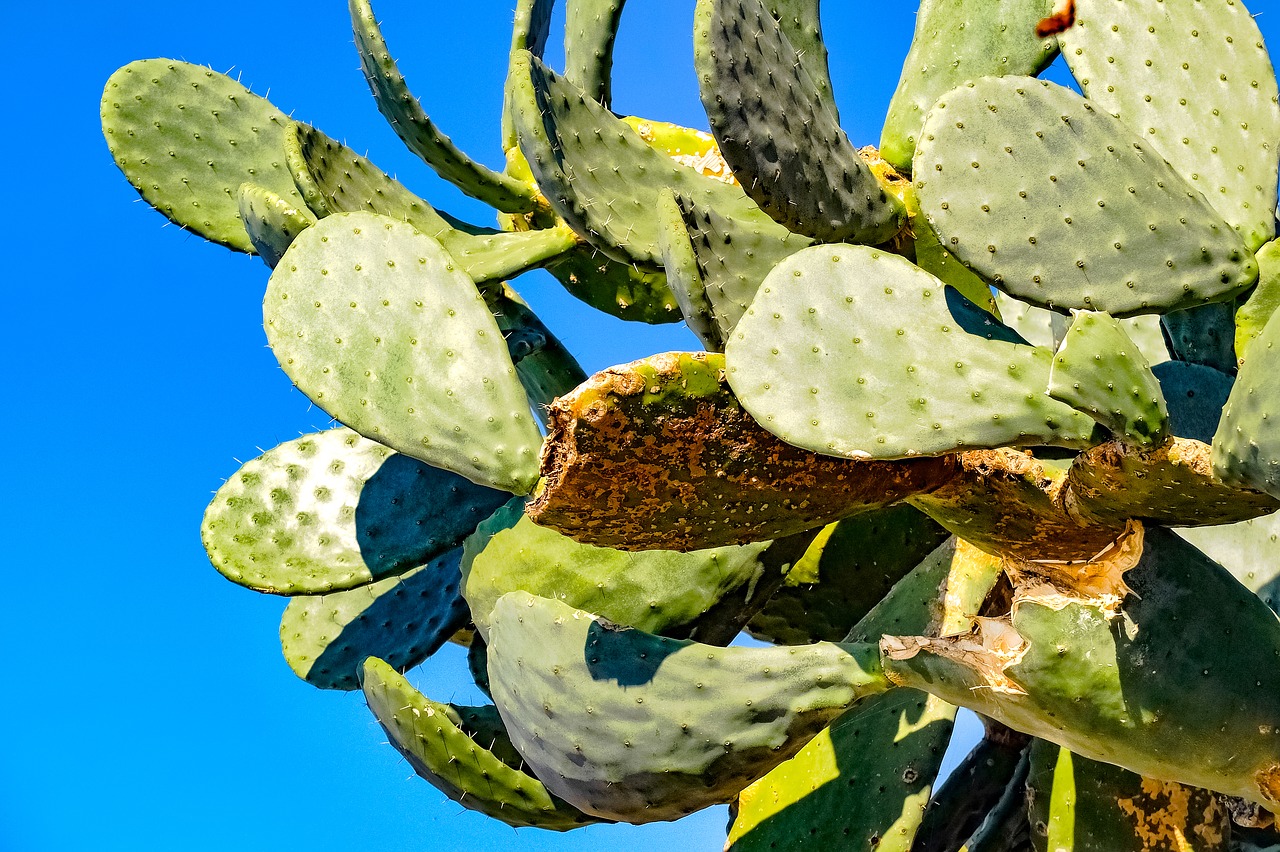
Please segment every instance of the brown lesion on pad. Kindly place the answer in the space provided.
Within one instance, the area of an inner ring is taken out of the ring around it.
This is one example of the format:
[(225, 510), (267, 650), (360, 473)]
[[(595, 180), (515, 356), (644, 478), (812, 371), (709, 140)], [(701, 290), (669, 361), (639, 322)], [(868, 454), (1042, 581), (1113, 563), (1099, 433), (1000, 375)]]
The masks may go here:
[(1229, 524), (1265, 515), (1280, 509), (1280, 501), (1264, 493), (1225, 484), (1213, 474), (1210, 445), (1193, 439), (1174, 437), (1154, 448), (1144, 450), (1114, 440), (1083, 451), (1073, 462), (1060, 497), (1066, 511), (1086, 524), (1104, 522), (1118, 518), (1137, 518), (1147, 522), (1173, 526), (1193, 526)]
[(794, 447), (763, 429), (738, 403), (724, 377), (723, 356), (713, 353), (666, 353), (602, 371), (553, 405), (542, 457), (543, 483), (526, 510), (533, 520), (586, 543), (628, 550), (655, 549), (687, 550), (772, 539), (821, 526), (856, 513), (881, 508), (933, 489), (955, 476), (955, 460), (951, 456), (897, 461), (862, 461), (827, 457)]

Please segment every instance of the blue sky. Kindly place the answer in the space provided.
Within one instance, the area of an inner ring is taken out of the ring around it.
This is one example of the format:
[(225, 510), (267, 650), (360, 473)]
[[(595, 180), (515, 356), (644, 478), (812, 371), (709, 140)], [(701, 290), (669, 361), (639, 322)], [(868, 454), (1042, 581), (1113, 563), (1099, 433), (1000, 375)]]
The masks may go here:
[[(0, 493), (7, 559), (6, 611), (0, 629), (11, 678), (4, 690), (5, 745), (0, 751), (0, 850), (345, 849), (363, 846), (429, 850), (576, 849), (589, 842), (650, 850), (718, 849), (723, 841), (723, 807), (674, 825), (591, 829), (562, 836), (510, 829), (462, 809), (419, 780), (389, 746), (358, 695), (316, 691), (292, 676), (280, 655), (276, 626), (285, 601), (236, 588), (212, 571), (200, 546), (197, 527), (211, 492), (244, 461), (274, 444), (329, 425), (279, 370), (260, 330), (265, 266), (181, 232), (147, 207), (114, 168), (98, 127), (98, 98), (108, 74), (132, 59), (164, 56), (226, 69), (285, 110), (344, 140), (444, 209), (482, 222), (488, 209), (460, 196), (407, 153), (377, 113), (358, 67), (343, 1), (226, 0), (219, 3), (138, 1), (54, 6), (57, 18), (14, 28), (8, 59), (17, 118), (4, 138), (12, 207), (6, 241), (8, 324), (10, 486)], [(375, 1), (393, 52), (429, 112), (464, 149), (493, 165), (502, 162), (497, 127), (511, 10), (506, 0), (454, 4)], [(615, 107), (621, 111), (705, 127), (691, 67), (691, 0), (631, 0), (618, 50)], [(915, 4), (829, 1), (825, 21), (845, 127), (856, 144), (873, 144), (910, 38)], [(515, 285), (591, 371), (660, 351), (697, 347), (681, 328), (636, 328), (578, 308), (551, 279), (538, 275)], [(438, 700), (475, 700), (461, 654), (452, 647), (425, 665), (415, 682)], [(1265, 34), (1280, 45), (1280, 19), (1274, 11), (1259, 18)]]

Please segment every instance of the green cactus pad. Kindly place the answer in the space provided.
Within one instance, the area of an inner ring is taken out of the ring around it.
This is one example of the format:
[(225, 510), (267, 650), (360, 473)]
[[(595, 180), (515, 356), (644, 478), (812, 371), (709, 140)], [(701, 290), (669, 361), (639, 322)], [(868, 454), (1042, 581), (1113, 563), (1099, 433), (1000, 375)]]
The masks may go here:
[(1058, 53), (1057, 39), (1036, 37), (1036, 24), (1053, 11), (1054, 0), (922, 0), (917, 14), (913, 40), (886, 117), (880, 143), (882, 156), (897, 168), (908, 172), (926, 114), (939, 98), (958, 85), (988, 75), (1034, 76), (1050, 64)]
[(1235, 317), (1234, 351), (1237, 359), (1242, 363), (1254, 341), (1260, 336), (1268, 321), (1280, 306), (1280, 240), (1275, 240), (1262, 247), (1256, 255), (1260, 271), (1257, 285), (1237, 311)]
[[(913, 237), (916, 265), (958, 290), (967, 299), (1013, 328), (1035, 345), (1054, 347), (1053, 343), (1045, 343), (1028, 335), (1017, 323), (1019, 318), (1017, 314), (1009, 318), (1004, 318), (1004, 304), (1010, 303), (1026, 310), (1036, 310), (993, 289), (990, 284), (958, 261), (939, 241), (937, 236), (923, 218), (914, 191), (909, 182), (899, 189), (907, 206)], [(897, 180), (906, 181), (896, 170)]]
[(1076, 23), (1062, 35), (1063, 54), (1087, 99), (1119, 118), (1192, 184), (1241, 235), (1252, 252), (1275, 235), (1277, 168), (1280, 157), (1280, 110), (1275, 73), (1255, 21), (1240, 1), (1167, 0), (1156, 11), (1146, 4), (1113, 0), (1077, 0)]
[(1134, 446), (1148, 448), (1163, 443), (1168, 433), (1168, 411), (1158, 382), (1141, 352), (1125, 332), (1119, 321), (1102, 312), (1077, 311), (1052, 362), (1048, 390), (1049, 395), (1092, 417), (1119, 439)]
[(648, 549), (691, 550), (779, 538), (820, 527), (848, 515), (883, 508), (912, 495), (934, 489), (952, 474), (949, 459), (920, 459), (888, 462), (835, 459), (792, 447), (761, 427), (739, 404), (725, 381), (724, 357), (713, 353), (666, 353), (602, 371), (553, 406), (542, 460), (544, 481), (528, 510), (534, 520), (583, 542), (629, 550)]
[(565, 77), (579, 87), (586, 95), (608, 109), (611, 105), (612, 92), (611, 77), (614, 46), (625, 0), (567, 0), (565, 16)]
[[(555, 0), (516, 0), (513, 30), (508, 63), (508, 75), (517, 56), (526, 51), (542, 59), (550, 34), (550, 26)], [(512, 90), (509, 84), (504, 86), (501, 125), (503, 148), (509, 159), (513, 153), (518, 154), (518, 142), (513, 113)], [(507, 173), (512, 173), (509, 167)]]
[(1007, 785), (968, 840), (962, 845), (963, 852), (1007, 852), (1013, 850), (1030, 851), (1031, 829), (1026, 812), (1026, 780), (1030, 763), (1029, 756), (1025, 750), (1014, 768)]
[(1105, 311), (1115, 316), (1178, 310), (1226, 298), (1251, 286), (1259, 273), (1250, 249), (1203, 197), (1128, 127), (1063, 87), (1024, 78), (984, 78), (947, 94), (929, 114), (916, 152), (914, 175), (920, 206), (945, 247), (998, 288), (1028, 303), (1061, 310), (1072, 308)]
[(547, 269), (564, 287), (568, 292), (588, 305), (623, 320), (653, 324), (675, 323), (682, 319), (677, 299), (669, 287), (663, 274), (644, 270), (614, 260), (590, 245), (579, 245), (578, 249), (548, 263)]
[[(1061, 343), (1071, 320), (1069, 316), (1029, 305), (999, 291), (995, 291), (994, 300), (1001, 320), (1031, 344), (1056, 350)], [(1118, 320), (1121, 327), (1153, 370), (1158, 366), (1169, 362), (1170, 358), (1164, 339), (1160, 317), (1156, 315), (1138, 315)]]
[(281, 366), (310, 398), (344, 424), (411, 456), (463, 475), (477, 483), (526, 494), (537, 478), (537, 452), (542, 440), (498, 327), (475, 286), (436, 242), (408, 225), (375, 214), (332, 215), (301, 234), (272, 276), (264, 300), (264, 320), (268, 339)]
[(1280, 397), (1280, 324), (1273, 315), (1261, 334), (1251, 345), (1249, 358), (1242, 365), (1222, 413), (1218, 428), (1213, 438), (1213, 466), (1215, 474), (1225, 482), (1263, 491), (1280, 498), (1280, 437), (1270, 417), (1276, 412), (1272, 407)]
[[(951, 732), (955, 707), (913, 690), (900, 690), (865, 701), (846, 713), (792, 758), (740, 793), (726, 848), (732, 852), (789, 848), (796, 838), (803, 838), (803, 848), (873, 848), (882, 852), (909, 852)], [(867, 615), (849, 635), (849, 641), (872, 641), (888, 631), (944, 631), (977, 610), (999, 573), (999, 561), (953, 539), (936, 548)]]
[(557, 602), (514, 591), (498, 599), (490, 626), (489, 668), (495, 702), (516, 747), (551, 791), (590, 814), (637, 823), (673, 819), (728, 799), (791, 755), (850, 705), (886, 689), (874, 646), (821, 644), (784, 648), (723, 648), (657, 637), (631, 628), (623, 628)]
[(497, 600), (506, 593), (519, 590), (565, 602), (573, 607), (592, 611), (616, 623), (655, 633), (691, 622), (733, 591), (762, 579), (763, 567), (759, 559), (769, 542), (684, 553), (658, 550), (628, 552), (581, 544), (553, 530), (538, 526), (523, 513), (523, 506), (508, 506), (467, 540), (464, 564), (464, 590), (478, 632), (488, 640), (490, 615)]
[(885, 596), (898, 580), (931, 553), (949, 534), (921, 512), (909, 506), (903, 505), (857, 515), (827, 526), (788, 573), (785, 582), (747, 626), (753, 636), (777, 644), (806, 644), (816, 641), (840, 641)]
[(500, 753), (511, 749), (509, 743), (492, 740), (495, 728), (490, 724), (480, 731), (470, 730), (469, 720), (488, 715), (485, 708), (465, 708), (431, 701), (419, 692), (389, 663), (371, 656), (363, 665), (363, 687), (367, 702), (391, 742), (413, 768), (415, 772), (454, 801), (513, 826), (530, 826), (561, 831), (600, 821), (581, 812), (549, 793), (539, 780), (511, 764), (511, 758)]
[(349, 0), (349, 9), (362, 68), (379, 109), (406, 146), (442, 177), (469, 195), (507, 213), (527, 213), (537, 208), (536, 188), (477, 163), (460, 150), (429, 118), (411, 92), (388, 49), (368, 0)]
[(1076, 456), (1059, 497), (1074, 516), (1100, 523), (1133, 517), (1154, 524), (1195, 526), (1233, 523), (1273, 512), (1280, 507), (1280, 501), (1268, 494), (1227, 485), (1213, 474), (1209, 445), (1196, 440), (1173, 438), (1162, 445), (1148, 449), (1140, 449), (1116, 440), (1094, 447)]
[(1215, 795), (1202, 789), (1146, 778), (1117, 767), (1071, 754), (1044, 740), (1035, 740), (1031, 748), (1026, 797), (1028, 814), (1033, 830), (1031, 835), (1037, 852), (1054, 852), (1063, 847), (1052, 838), (1073, 837), (1072, 852), (1161, 852), (1165, 850), (1193, 850), (1197, 852), (1228, 852), (1231, 827), (1228, 812)]
[(779, 24), (787, 40), (795, 50), (795, 61), (802, 66), (820, 96), (829, 102), (833, 101), (827, 51), (821, 28), (819, 0), (766, 0), (766, 10)]
[(737, 218), (726, 217), (714, 208), (698, 206), (688, 196), (677, 197), (713, 318), (722, 338), (727, 338), (748, 308), (765, 277), (777, 263), (813, 243), (810, 238), (790, 233), (760, 211)]
[(554, 210), (575, 230), (615, 260), (654, 272), (661, 264), (654, 205), (658, 191), (667, 186), (729, 216), (759, 212), (741, 189), (682, 165), (647, 143), (637, 132), (527, 52), (515, 57), (509, 81), (522, 151), (539, 186)]
[(173, 222), (212, 241), (246, 253), (255, 249), (241, 221), (237, 190), (245, 182), (258, 184), (297, 207), (303, 203), (283, 159), (283, 139), (291, 121), (270, 103), (229, 78), (204, 67), (169, 59), (136, 60), (116, 71), (107, 81), (101, 100), (101, 126), (115, 162), (144, 199)]
[(1237, 300), (1228, 300), (1166, 314), (1160, 318), (1168, 343), (1169, 349), (1178, 360), (1210, 367), (1234, 376), (1238, 368), (1235, 348)]
[(432, 468), (346, 429), (335, 429), (289, 441), (242, 466), (218, 491), (205, 512), (201, 538), (213, 564), (226, 578), (255, 590), (284, 595), (313, 595), (351, 588), (400, 574), (460, 545), (477, 524), (508, 498), (504, 493), (475, 485), (454, 473)]
[(317, 219), (305, 205), (297, 206), (266, 188), (256, 184), (242, 184), (238, 192), (238, 203), (243, 226), (255, 250), (270, 268), (274, 268), (293, 240), (301, 231), (315, 223)]
[(403, 574), (349, 590), (322, 595), (293, 597), (284, 612), (279, 630), (284, 657), (295, 674), (320, 689), (358, 690), (362, 664), (367, 657), (378, 657), (401, 671), (424, 661), (470, 620), (467, 607), (460, 594), (460, 549), (455, 549)]
[(1169, 361), (1153, 366), (1152, 371), (1159, 381), (1168, 407), (1172, 434), (1179, 437), (1193, 439), (1207, 444), (1211, 443), (1219, 425), (1223, 408), (1234, 384), (1232, 377), (1209, 367), (1178, 361)]
[(1094, 592), (1084, 596), (1068, 588), (1032, 585), (1018, 589), (1010, 618), (979, 619), (974, 633), (949, 639), (882, 639), (887, 674), (897, 684), (920, 688), (1080, 754), (1154, 778), (1206, 788), (1275, 808), (1280, 799), (1280, 669), (1274, 662), (1280, 651), (1280, 619), (1220, 566), (1167, 529), (1149, 527), (1136, 566), (1127, 570), (1123, 551), (1116, 562), (1095, 564)]
[(977, 848), (992, 852), (1007, 852), (1007, 845), (982, 846), (981, 838), (1002, 827), (988, 823), (1005, 821), (1004, 800), (1011, 791), (1015, 792), (1018, 815), (1026, 824), (1025, 782), (1027, 766), (1026, 753), (1031, 738), (983, 718), (984, 735), (960, 763), (947, 775), (931, 798), (917, 832), (918, 840), (914, 852), (941, 852), (963, 848), (967, 837), (972, 850), (975, 836), (980, 842)]
[(659, 193), (657, 206), (658, 222), (658, 241), (667, 282), (680, 306), (681, 313), (687, 325), (698, 337), (708, 351), (723, 351), (723, 337), (707, 295), (698, 262), (679, 202), (671, 191), (664, 189)]
[(1258, 595), (1275, 613), (1280, 614), (1280, 522), (1280, 515), (1272, 514), (1235, 524), (1219, 526), (1206, 526), (1181, 529), (1176, 532), (1227, 569), (1243, 584)]
[(775, 220), (791, 231), (827, 242), (883, 243), (895, 236), (906, 222), (905, 206), (883, 188), (840, 127), (831, 91), (823, 92), (797, 60), (798, 52), (762, 0), (699, 0), (695, 14), (695, 59), (703, 105), (722, 153), (748, 195)]
[(947, 453), (958, 449), (1041, 444), (1079, 447), (1089, 443), (1094, 422), (1046, 395), (1052, 353), (1017, 341), (1016, 335), (934, 277), (899, 257), (866, 247), (824, 246), (806, 249), (775, 266), (726, 345), (727, 379), (743, 405), (764, 427), (790, 443), (816, 452), (846, 457), (889, 459)]

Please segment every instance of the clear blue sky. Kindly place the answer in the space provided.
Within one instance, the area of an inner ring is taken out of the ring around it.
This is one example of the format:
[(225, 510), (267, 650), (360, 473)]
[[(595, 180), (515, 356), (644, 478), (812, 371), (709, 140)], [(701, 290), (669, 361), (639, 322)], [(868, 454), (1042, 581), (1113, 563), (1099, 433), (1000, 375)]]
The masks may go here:
[[(266, 267), (165, 225), (116, 172), (98, 128), (101, 85), (116, 67), (139, 57), (173, 57), (227, 69), (285, 110), (362, 150), (421, 194), (467, 219), (484, 219), (487, 209), (460, 196), (409, 155), (377, 113), (359, 69), (343, 1), (224, 0), (219, 4), (136, 0), (47, 6), (10, 27), (7, 124), (6, 334), (9, 487), (0, 492), (6, 583), (0, 638), (10, 672), (0, 705), (6, 728), (0, 755), (0, 850), (345, 850), (359, 847), (468, 852), (501, 849), (579, 849), (596, 842), (624, 850), (718, 850), (723, 840), (723, 807), (673, 825), (589, 829), (562, 836), (508, 828), (462, 809), (418, 779), (388, 745), (359, 695), (316, 691), (294, 677), (281, 659), (276, 626), (285, 601), (236, 588), (212, 571), (199, 544), (198, 526), (209, 495), (239, 464), (264, 449), (329, 422), (290, 386), (265, 344), (260, 324)], [(495, 166), (501, 162), (497, 125), (511, 10), (508, 0), (456, 3), (380, 0), (374, 4), (402, 68), (428, 110), (465, 150)], [(618, 50), (615, 107), (621, 111), (704, 127), (690, 59), (691, 0), (631, 0)], [(845, 127), (856, 144), (873, 144), (909, 40), (915, 4), (829, 0), (825, 21)], [(625, 326), (574, 305), (548, 277), (527, 276), (516, 285), (590, 370), (697, 343), (683, 329)], [(450, 648), (425, 666), (415, 680), (432, 698), (474, 700), (461, 654)], [(1259, 19), (1272, 44), (1280, 44), (1280, 10)], [(1253, 0), (1255, 13), (1276, 0)]]

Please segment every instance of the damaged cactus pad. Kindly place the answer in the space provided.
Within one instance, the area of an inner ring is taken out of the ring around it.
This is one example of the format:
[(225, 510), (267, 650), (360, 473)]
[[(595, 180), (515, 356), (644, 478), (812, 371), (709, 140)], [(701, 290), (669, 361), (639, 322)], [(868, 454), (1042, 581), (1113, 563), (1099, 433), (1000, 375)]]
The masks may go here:
[[(429, 115), (442, 81), (406, 79), (429, 63), (400, 62), (369, 0), (349, 2), (358, 60), (379, 111), (423, 166), (491, 214), (473, 224), (450, 214), (351, 147), (207, 67), (162, 58), (131, 62), (104, 82), (101, 123), (111, 157), (142, 198), (182, 229), (262, 260), (263, 338), (290, 383), (334, 422), (241, 464), (215, 493), (200, 530), (213, 568), (246, 589), (290, 598), (279, 629), (286, 667), (313, 687), (357, 693), (431, 795), (529, 832), (609, 832), (728, 805), (727, 852), (1277, 852), (1280, 843), (1280, 242), (1276, 239), (1280, 88), (1255, 16), (1268, 1), (1145, 0), (921, 0), (892, 99), (841, 92), (815, 0), (701, 0), (684, 4), (704, 130), (628, 113), (612, 74), (624, 0), (513, 0), (498, 163), (482, 164)], [(685, 324), (690, 351), (648, 351), (583, 368), (573, 350), (591, 325), (536, 313), (549, 286), (621, 323)], [(427, 698), (410, 671), (451, 641), (467, 646), (467, 672), (490, 703), (472, 707)], [(979, 716), (985, 734), (976, 745), (955, 734), (961, 709)], [(973, 749), (950, 775), (943, 756)]]

